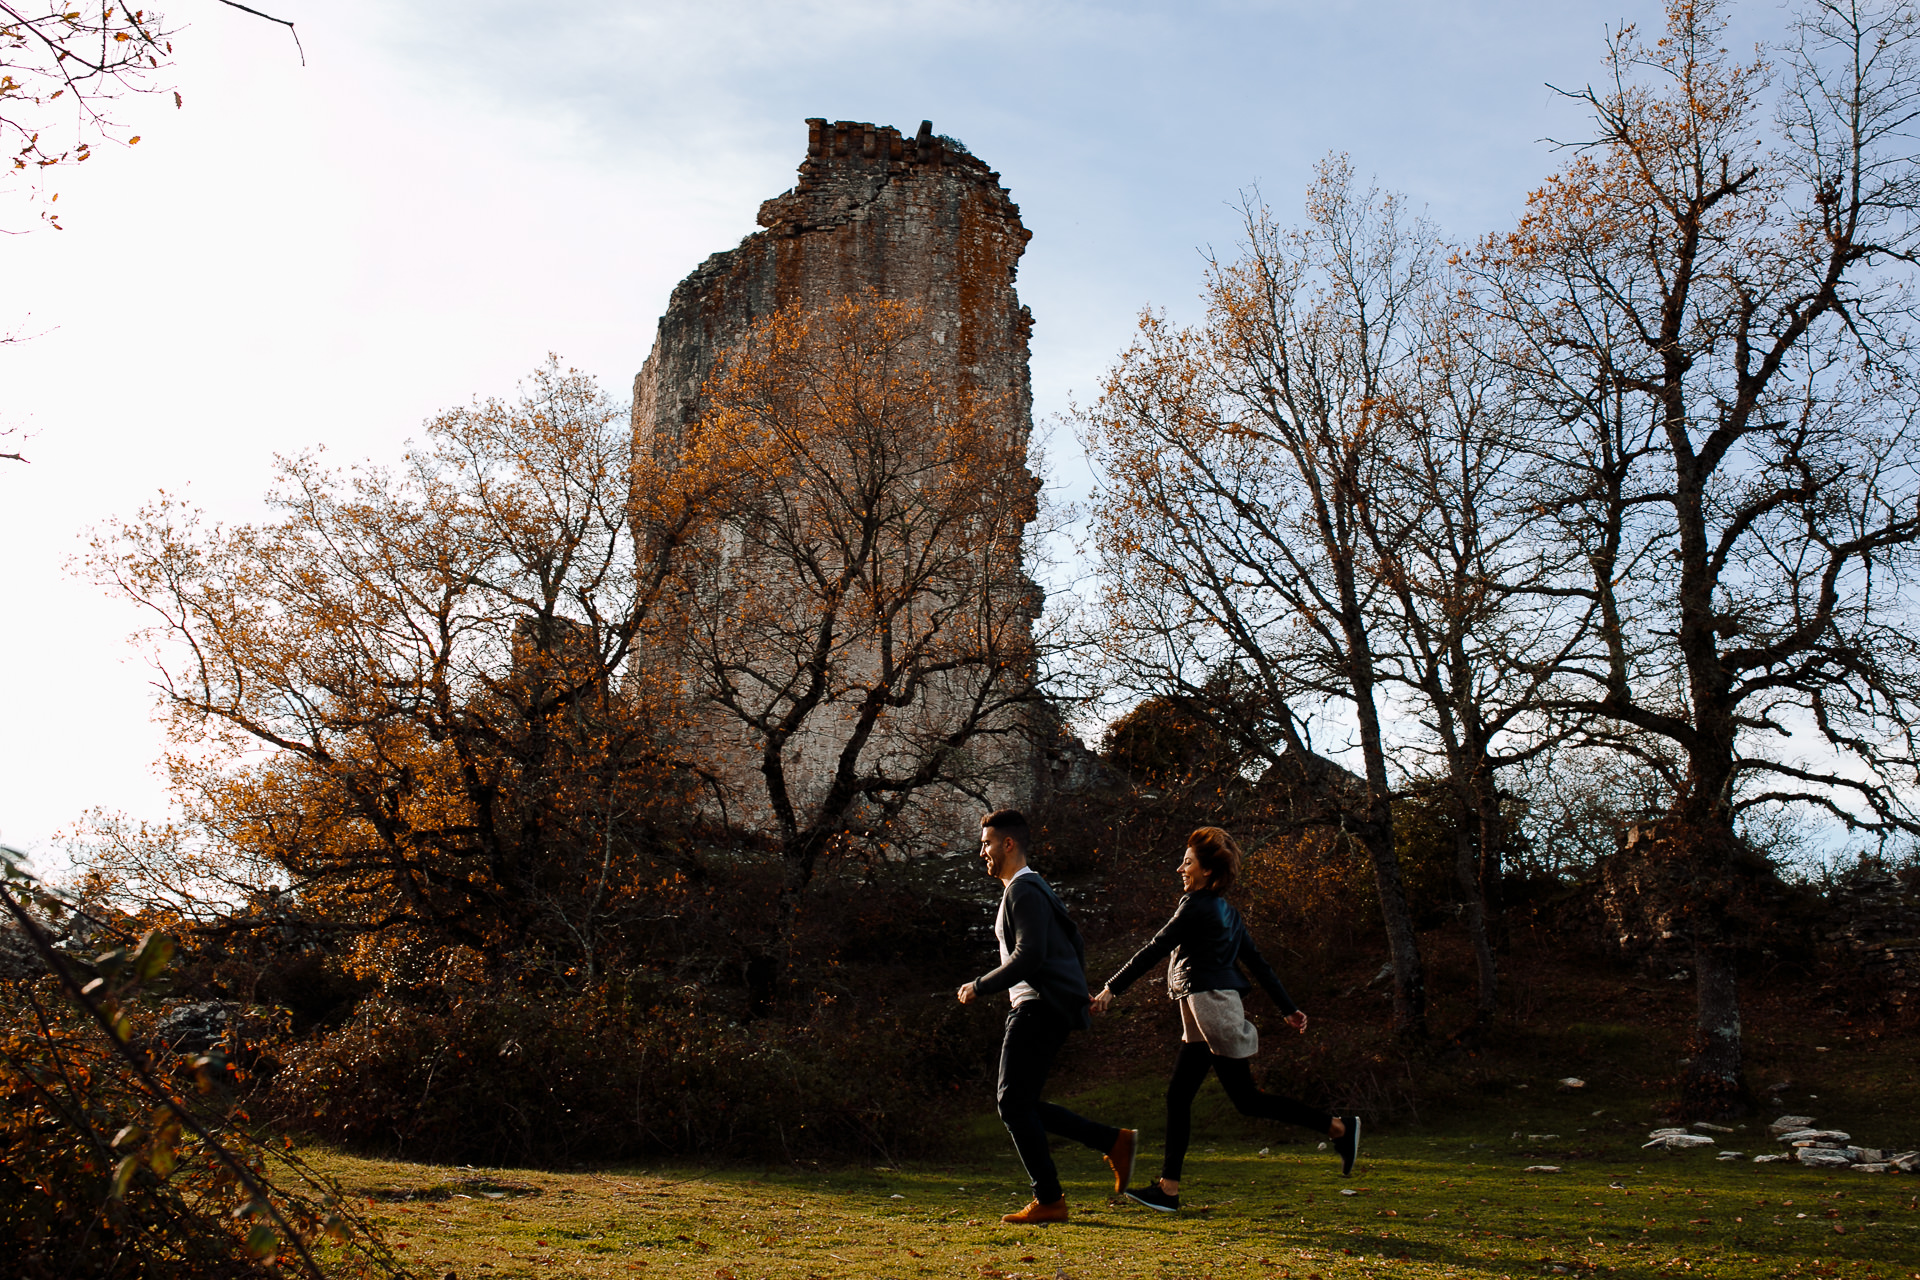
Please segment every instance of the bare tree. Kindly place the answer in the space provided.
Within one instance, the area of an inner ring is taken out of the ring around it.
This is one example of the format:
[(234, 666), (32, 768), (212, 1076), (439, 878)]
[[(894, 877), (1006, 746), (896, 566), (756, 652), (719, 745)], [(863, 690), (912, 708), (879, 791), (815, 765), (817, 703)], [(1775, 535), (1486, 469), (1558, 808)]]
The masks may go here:
[[(1374, 568), (1382, 547), (1396, 547), (1425, 511), (1376, 507), (1406, 423), (1395, 407), (1418, 374), (1416, 308), (1434, 265), (1435, 243), (1397, 199), (1355, 189), (1345, 160), (1332, 158), (1309, 190), (1307, 225), (1287, 232), (1256, 202), (1245, 207), (1247, 244), (1238, 259), (1209, 263), (1204, 326), (1179, 330), (1152, 313), (1142, 315), (1140, 336), (1108, 375), (1100, 402), (1082, 417), (1083, 439), (1104, 483), (1092, 512), (1102, 573), (1106, 657), (1121, 687), (1141, 696), (1161, 696), (1210, 723), (1310, 805), (1302, 820), (1333, 825), (1363, 848), (1372, 866), (1395, 971), (1394, 1024), (1406, 1036), (1426, 1034), (1425, 972), (1395, 850), (1392, 807), (1395, 783), (1383, 723), (1380, 617), (1388, 596)], [(1311, 722), (1331, 705), (1350, 715), (1365, 776), (1355, 780), (1315, 746)]]
[[(1435, 752), (1455, 809), (1456, 876), (1478, 971), (1476, 1019), (1484, 1028), (1497, 1012), (1501, 856), (1511, 833), (1501, 774), (1549, 752), (1579, 731), (1578, 719), (1548, 715), (1554, 670), (1581, 643), (1592, 614), (1590, 603), (1553, 588), (1563, 575), (1565, 550), (1545, 539), (1529, 435), (1515, 412), (1513, 380), (1507, 367), (1489, 354), (1497, 335), (1480, 325), (1457, 282), (1442, 272), (1423, 296), (1418, 378), (1405, 386), (1395, 407), (1404, 418), (1393, 460), (1371, 500), (1365, 526), (1376, 535), (1374, 572), (1386, 585), (1381, 631), (1395, 640), (1381, 646), (1385, 672), (1412, 692), (1411, 711), (1426, 721), (1426, 739), (1405, 741), (1404, 750)], [(1418, 521), (1384, 526), (1370, 513), (1379, 510), (1419, 512)]]
[[(1739, 1105), (1744, 1091), (1732, 914), (1753, 856), (1736, 836), (1741, 813), (1761, 804), (1813, 805), (1861, 832), (1912, 829), (1920, 665), (1911, 600), (1920, 521), (1913, 394), (1912, 266), (1920, 241), (1920, 178), (1913, 127), (1920, 114), (1920, 18), (1911, 4), (1816, 0), (1800, 14), (1796, 40), (1772, 63), (1728, 55), (1714, 0), (1670, 0), (1663, 37), (1651, 43), (1627, 27), (1609, 39), (1606, 83), (1574, 95), (1591, 107), (1599, 135), (1533, 197), (1517, 230), (1487, 242), (1479, 259), (1500, 318), (1511, 323), (1554, 477), (1539, 499), (1556, 513), (1582, 573), (1568, 580), (1597, 610), (1595, 644), (1559, 666), (1565, 708), (1671, 744), (1680, 771), (1659, 837), (1692, 932), (1698, 999), (1697, 1044), (1685, 1077), (1683, 1106), (1698, 1115)], [(1762, 94), (1775, 75), (1784, 87), (1769, 123)]]

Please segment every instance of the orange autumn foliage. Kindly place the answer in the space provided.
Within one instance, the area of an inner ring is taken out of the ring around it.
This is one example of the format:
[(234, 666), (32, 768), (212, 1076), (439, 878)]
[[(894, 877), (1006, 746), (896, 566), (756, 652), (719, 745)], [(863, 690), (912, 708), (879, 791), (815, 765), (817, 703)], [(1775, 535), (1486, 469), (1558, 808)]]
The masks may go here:
[(646, 641), (668, 576), (664, 560), (637, 554), (636, 530), (656, 548), (674, 548), (691, 522), (685, 490), (632, 456), (625, 415), (585, 377), (549, 362), (511, 403), (491, 400), (438, 416), (400, 469), (330, 470), (314, 455), (282, 460), (269, 521), (221, 528), (168, 495), (98, 540), (90, 564), (103, 582), (149, 611), (148, 641), (176, 749), (167, 762), (184, 820), (169, 830), (98, 830), (90, 866), (103, 888), (166, 916), (220, 915), (224, 931), (297, 925), (339, 952), (362, 978), (418, 982), (450, 965), (511, 966), (589, 983), (632, 919), (674, 883), (673, 853), (659, 835), (686, 789), (662, 746), (673, 718), (674, 689), (625, 672), (631, 654)]

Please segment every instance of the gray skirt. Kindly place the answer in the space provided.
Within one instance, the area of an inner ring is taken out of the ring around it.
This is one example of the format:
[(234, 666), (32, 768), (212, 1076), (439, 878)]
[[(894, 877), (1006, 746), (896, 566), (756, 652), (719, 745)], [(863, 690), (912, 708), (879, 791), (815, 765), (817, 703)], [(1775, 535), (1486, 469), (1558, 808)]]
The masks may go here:
[(1189, 1043), (1205, 1043), (1213, 1054), (1223, 1058), (1239, 1059), (1250, 1058), (1258, 1052), (1259, 1032), (1246, 1017), (1240, 993), (1230, 989), (1191, 993), (1179, 999), (1183, 1029), (1183, 1041)]

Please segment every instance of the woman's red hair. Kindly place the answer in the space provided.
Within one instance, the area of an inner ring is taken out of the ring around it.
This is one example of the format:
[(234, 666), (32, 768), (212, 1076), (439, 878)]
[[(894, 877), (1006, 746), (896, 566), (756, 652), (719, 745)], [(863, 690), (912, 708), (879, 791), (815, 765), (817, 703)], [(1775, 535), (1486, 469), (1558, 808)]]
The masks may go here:
[(1191, 832), (1188, 843), (1200, 865), (1209, 874), (1209, 887), (1218, 892), (1225, 892), (1233, 884), (1238, 875), (1243, 855), (1237, 843), (1229, 833), (1218, 827), (1203, 827)]

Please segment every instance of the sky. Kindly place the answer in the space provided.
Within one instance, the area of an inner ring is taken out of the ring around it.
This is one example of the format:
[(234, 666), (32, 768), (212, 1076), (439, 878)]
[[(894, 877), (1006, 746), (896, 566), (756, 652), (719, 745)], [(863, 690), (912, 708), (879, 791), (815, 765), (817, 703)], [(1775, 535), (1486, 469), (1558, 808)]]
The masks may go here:
[[(1090, 399), (1144, 306), (1195, 314), (1202, 249), (1232, 250), (1239, 193), (1255, 188), (1290, 218), (1318, 160), (1336, 151), (1464, 240), (1507, 226), (1587, 123), (1563, 94), (1597, 76), (1609, 25), (1659, 22), (1657, 4), (1541, 0), (1453, 3), (1208, 0), (1144, 3), (971, 0), (901, 3), (353, 0), (255, 0), (254, 7), (296, 22), (306, 64), (286, 30), (210, 0), (170, 0), (181, 108), (168, 97), (123, 104), (137, 147), (108, 147), (54, 183), (65, 228), (0, 236), (0, 331), (25, 339), (0, 347), (0, 425), (26, 436), (27, 465), (0, 462), (0, 840), (54, 859), (60, 834), (93, 807), (158, 820), (169, 813), (150, 669), (130, 639), (143, 619), (89, 580), (79, 563), (91, 537), (166, 490), (229, 522), (259, 517), (275, 458), (322, 447), (334, 463), (393, 462), (435, 411), (511, 390), (551, 352), (625, 397), (674, 283), (754, 229), (757, 205), (791, 187), (811, 115), (916, 129), (927, 118), (1000, 172), (1032, 233), (1017, 287), (1036, 317), (1032, 357), (1036, 420), (1068, 497), (1087, 484), (1063, 412)], [(1751, 0), (1731, 12), (1733, 48), (1780, 36), (1785, 9)], [(32, 227), (35, 215), (14, 191), (0, 187), (0, 228)]]

